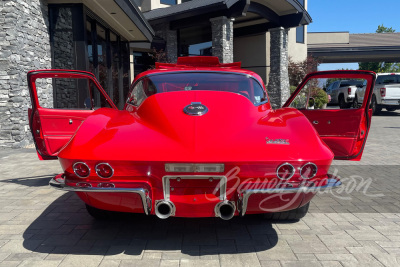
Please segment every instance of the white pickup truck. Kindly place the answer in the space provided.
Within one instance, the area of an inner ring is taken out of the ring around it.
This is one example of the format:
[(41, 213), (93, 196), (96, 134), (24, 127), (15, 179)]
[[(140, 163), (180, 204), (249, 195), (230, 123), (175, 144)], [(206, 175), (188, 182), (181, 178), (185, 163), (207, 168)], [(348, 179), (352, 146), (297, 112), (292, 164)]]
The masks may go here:
[[(396, 109), (400, 109), (400, 73), (378, 73), (371, 101), (371, 106), (374, 115), (379, 114), (383, 107), (388, 111), (395, 111)], [(358, 106), (358, 103), (362, 103), (364, 98), (365, 86), (356, 90), (355, 97), (354, 106)]]
[(326, 92), (330, 97), (331, 99), (328, 105), (338, 105), (342, 109), (351, 107), (353, 104), (355, 96), (355, 93), (358, 88), (363, 86), (363, 80), (338, 80), (327, 85)]

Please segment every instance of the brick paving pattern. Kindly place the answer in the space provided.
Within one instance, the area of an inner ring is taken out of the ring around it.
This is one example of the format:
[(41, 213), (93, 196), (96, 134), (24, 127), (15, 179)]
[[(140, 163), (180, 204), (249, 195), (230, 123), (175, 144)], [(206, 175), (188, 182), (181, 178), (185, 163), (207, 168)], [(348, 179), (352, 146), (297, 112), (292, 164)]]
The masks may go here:
[(267, 221), (257, 216), (248, 216), (225, 221), (216, 218), (194, 219), (170, 218), (163, 221), (154, 216), (143, 215), (122, 217), (111, 221), (96, 221), (88, 215), (83, 203), (73, 194), (54, 190), (48, 187), (49, 178), (62, 171), (57, 161), (47, 162), (39, 161), (33, 149), (0, 150), (0, 262), (0, 267), (25, 266), (61, 266), (122, 266), (230, 266), (396, 266), (400, 266), (400, 157), (398, 152), (400, 148), (400, 112), (383, 112), (382, 116), (374, 116), (368, 142), (361, 162), (335, 161), (331, 171), (343, 178), (344, 186), (340, 189), (316, 196), (311, 203), (309, 214), (299, 222), (285, 223)]

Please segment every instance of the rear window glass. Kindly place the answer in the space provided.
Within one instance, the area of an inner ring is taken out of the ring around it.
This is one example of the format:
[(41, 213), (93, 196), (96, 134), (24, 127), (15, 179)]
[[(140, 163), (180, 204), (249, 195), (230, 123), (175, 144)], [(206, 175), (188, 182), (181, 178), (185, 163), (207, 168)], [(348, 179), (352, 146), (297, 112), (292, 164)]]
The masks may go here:
[(134, 86), (128, 97), (128, 104), (139, 105), (148, 97), (154, 94), (181, 91), (190, 91), (194, 90), (211, 91), (222, 91), (240, 94), (247, 98), (255, 105), (262, 103), (267, 101), (267, 97), (263, 88), (257, 80), (250, 75), (225, 73), (201, 73), (186, 72), (182, 73), (170, 73), (150, 75), (138, 81)]
[(352, 86), (361, 86), (363, 85), (363, 81), (361, 80), (350, 80), (348, 81), (342, 81), (341, 83), (341, 87)]
[(400, 83), (400, 75), (379, 75), (377, 79), (376, 83), (381, 84), (399, 83)]

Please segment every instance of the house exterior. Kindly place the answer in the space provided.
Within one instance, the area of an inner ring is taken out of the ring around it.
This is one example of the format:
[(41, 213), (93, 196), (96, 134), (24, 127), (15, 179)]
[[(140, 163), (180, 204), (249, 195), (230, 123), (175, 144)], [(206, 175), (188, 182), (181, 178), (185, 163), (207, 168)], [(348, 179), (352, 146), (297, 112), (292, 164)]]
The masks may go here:
[[(129, 88), (130, 82), (130, 54), (129, 43), (133, 41), (151, 42), (154, 34), (153, 30), (143, 16), (137, 5), (129, 0), (99, 0), (95, 1), (83, 0), (5, 0), (0, 2), (0, 147), (24, 147), (32, 143), (28, 122), (27, 112), (30, 102), (26, 75), (28, 71), (42, 69), (74, 69), (90, 71), (94, 73), (108, 93), (119, 106), (123, 105), (124, 97)], [(40, 103), (46, 107), (68, 108), (72, 102), (82, 101), (77, 92), (64, 92), (50, 85), (40, 91)]]
[[(307, 0), (128, 0), (2, 0), (0, 4), (0, 147), (25, 147), (32, 143), (27, 114), (30, 100), (26, 78), (27, 71), (42, 69), (73, 69), (89, 71), (94, 74), (118, 107), (122, 107), (130, 84), (135, 75), (154, 63), (154, 59), (149, 56), (149, 52), (156, 50), (166, 52), (167, 60), (173, 62), (180, 56), (201, 55), (219, 56), (221, 62), (241, 61), (244, 68), (257, 72), (268, 85), (269, 94), (273, 104), (278, 107), (288, 98), (289, 90), (287, 70), (288, 56), (299, 61), (307, 57), (307, 46), (306, 25), (312, 21), (307, 11)], [(62, 90), (53, 84), (47, 84), (40, 92), (40, 101), (45, 107), (70, 108), (73, 102), (83, 106), (83, 99), (76, 88), (70, 91)]]
[[(311, 23), (311, 18), (307, 12), (307, 0), (259, 0), (253, 1), (245, 0), (143, 0), (136, 1), (144, 16), (155, 30), (155, 37), (152, 47), (165, 50), (169, 61), (174, 62), (178, 56), (203, 55), (211, 55), (218, 56), (222, 62), (242, 61), (242, 67), (257, 72), (268, 85), (269, 94), (276, 107), (281, 105), (288, 98), (289, 90), (287, 75), (287, 67), (288, 57), (295, 61), (305, 60), (307, 56), (307, 24)], [(145, 46), (141, 43), (132, 42), (131, 47), (134, 56), (142, 57)]]

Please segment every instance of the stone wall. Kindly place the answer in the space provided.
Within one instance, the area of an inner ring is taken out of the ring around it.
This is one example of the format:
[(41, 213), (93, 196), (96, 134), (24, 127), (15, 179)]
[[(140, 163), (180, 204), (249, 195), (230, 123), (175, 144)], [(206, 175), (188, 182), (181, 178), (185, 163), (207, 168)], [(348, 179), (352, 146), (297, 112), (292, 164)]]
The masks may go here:
[(233, 23), (232, 19), (223, 16), (221, 17), (211, 18), (212, 36), (212, 52), (213, 56), (217, 56), (221, 63), (233, 63)]
[(166, 42), (165, 51), (167, 54), (167, 59), (169, 63), (175, 63), (177, 62), (178, 54), (178, 48), (177, 31), (175, 30), (170, 30), (168, 22), (163, 24), (159, 24), (153, 25), (152, 26), (155, 32), (155, 36), (161, 38)]
[(267, 88), (269, 97), (273, 108), (280, 108), (290, 96), (290, 92), (288, 70), (288, 29), (280, 28), (275, 28), (270, 30), (270, 67), (269, 80)]
[[(30, 105), (30, 100), (26, 75), (28, 71), (36, 69), (44, 69), (51, 68), (51, 62), (50, 43), (48, 27), (48, 15), (47, 2), (43, 0), (33, 0), (29, 1), (21, 0), (4, 0), (0, 2), (0, 147), (23, 147), (27, 145), (31, 142), (31, 136), (29, 131), (27, 110)], [(41, 103), (46, 103), (48, 107), (52, 107), (53, 99), (52, 86), (48, 86), (40, 93)]]
[[(62, 7), (58, 8), (53, 8), (53, 17), (55, 21), (53, 21), (52, 37), (53, 63), (53, 67), (56, 69), (76, 69), (75, 56), (73, 32), (72, 11), (71, 7)], [(54, 82), (55, 87), (53, 93), (55, 94), (54, 99), (55, 108), (77, 108), (78, 101), (77, 82), (66, 79), (55, 79)]]

